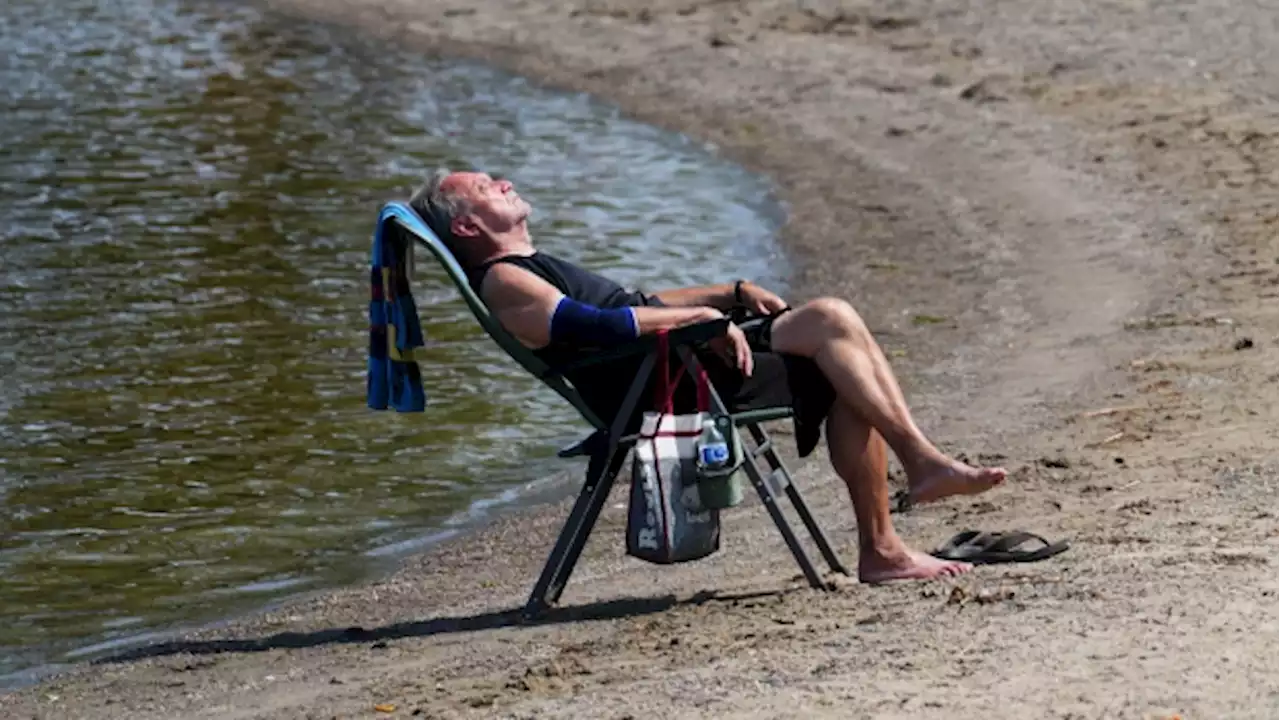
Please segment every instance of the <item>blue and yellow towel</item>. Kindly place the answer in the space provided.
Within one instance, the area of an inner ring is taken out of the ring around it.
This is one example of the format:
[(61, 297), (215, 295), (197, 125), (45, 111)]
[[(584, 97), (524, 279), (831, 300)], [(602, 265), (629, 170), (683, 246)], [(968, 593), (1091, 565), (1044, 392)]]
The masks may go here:
[(369, 342), (367, 404), (371, 409), (384, 410), (390, 407), (399, 412), (422, 412), (425, 407), (425, 396), (419, 367), (414, 356), (414, 349), (424, 345), (423, 337), (408, 275), (408, 245), (392, 222), (380, 220), (374, 234), (370, 269), (371, 297), (369, 308)]

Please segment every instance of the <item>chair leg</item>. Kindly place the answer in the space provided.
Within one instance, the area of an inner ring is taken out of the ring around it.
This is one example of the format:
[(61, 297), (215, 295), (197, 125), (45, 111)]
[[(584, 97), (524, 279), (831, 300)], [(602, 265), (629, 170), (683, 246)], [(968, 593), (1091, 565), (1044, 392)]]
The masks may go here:
[[(815, 588), (826, 588), (825, 584), (817, 572), (804, 549), (799, 542), (789, 522), (779, 506), (776, 495), (762, 475), (753, 456), (749, 455), (744, 459), (743, 466), (771, 517), (810, 585)], [(688, 347), (681, 347), (678, 351), (681, 358), (690, 373), (697, 373), (698, 361)], [(716, 389), (713, 385), (709, 390), (712, 406), (719, 412), (728, 414), (728, 410)], [(811, 533), (817, 527), (812, 517), (803, 518)], [(788, 494), (794, 504), (799, 496)], [(823, 554), (831, 550), (828, 544)]]
[(523, 615), (526, 620), (536, 618), (557, 600), (590, 533), (612, 486), (613, 477), (606, 474), (603, 462), (597, 462), (593, 459), (589, 464), (586, 481), (565, 523), (524, 608)]
[[(547, 589), (546, 602), (550, 605), (557, 603), (574, 570), (592, 530), (609, 496), (612, 487), (628, 455), (621, 447), (612, 453), (604, 474), (600, 478), (598, 491), (593, 490), (583, 518), (583, 530), (575, 535), (567, 549), (567, 553)], [(597, 477), (595, 467), (589, 470), (590, 476)], [(603, 458), (598, 464), (604, 466)], [(593, 457), (592, 466), (597, 463)]]
[(533, 619), (558, 600), (573, 571), (588, 538), (608, 497), (618, 470), (625, 459), (627, 449), (619, 443), (632, 417), (655, 361), (652, 352), (643, 360), (618, 412), (609, 429), (608, 444), (605, 449), (594, 453), (588, 465), (587, 479), (526, 604), (523, 614), (526, 619)]
[[(817, 522), (792, 479), (791, 474), (770, 443), (763, 454), (772, 472), (782, 472), (786, 483), (785, 492), (831, 570), (846, 575), (851, 575), (834, 551), (826, 534)], [(757, 447), (762, 447), (771, 440), (760, 424), (750, 424), (748, 428)]]
[(762, 475), (753, 458), (744, 458), (743, 466), (771, 517), (810, 585), (815, 588), (824, 588), (825, 584), (817, 572), (807, 554), (800, 544), (787, 519), (780, 508), (775, 494)]

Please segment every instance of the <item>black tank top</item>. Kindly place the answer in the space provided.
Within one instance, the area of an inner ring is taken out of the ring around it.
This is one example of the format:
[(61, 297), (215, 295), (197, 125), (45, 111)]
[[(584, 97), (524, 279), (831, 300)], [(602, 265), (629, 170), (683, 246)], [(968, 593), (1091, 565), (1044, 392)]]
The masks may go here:
[(605, 277), (543, 252), (537, 252), (529, 256), (504, 256), (488, 262), (473, 270), (468, 271), (468, 279), (474, 291), (479, 295), (484, 278), (490, 268), (499, 263), (516, 265), (542, 278), (573, 300), (604, 309), (633, 306), (660, 305), (656, 298), (649, 297), (638, 291), (628, 291), (619, 284)]
[[(638, 291), (629, 291), (614, 281), (543, 252), (527, 256), (503, 256), (467, 272), (469, 284), (479, 297), (484, 278), (490, 268), (499, 263), (516, 265), (540, 277), (571, 299), (603, 309), (644, 306), (662, 306), (661, 300)], [(588, 406), (607, 423), (612, 421), (643, 359), (637, 357), (613, 361), (567, 373), (566, 377), (580, 393)], [(578, 359), (590, 350), (564, 344), (554, 343), (531, 352), (551, 368), (562, 367)]]

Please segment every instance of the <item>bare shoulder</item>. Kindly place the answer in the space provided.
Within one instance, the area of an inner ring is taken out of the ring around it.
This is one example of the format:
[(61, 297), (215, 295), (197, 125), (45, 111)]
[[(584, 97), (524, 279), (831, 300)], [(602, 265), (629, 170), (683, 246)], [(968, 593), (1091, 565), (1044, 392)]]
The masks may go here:
[(560, 296), (560, 291), (537, 275), (521, 267), (508, 263), (495, 263), (486, 273), (481, 286), (481, 293), (488, 304), (495, 305), (525, 302), (530, 300)]

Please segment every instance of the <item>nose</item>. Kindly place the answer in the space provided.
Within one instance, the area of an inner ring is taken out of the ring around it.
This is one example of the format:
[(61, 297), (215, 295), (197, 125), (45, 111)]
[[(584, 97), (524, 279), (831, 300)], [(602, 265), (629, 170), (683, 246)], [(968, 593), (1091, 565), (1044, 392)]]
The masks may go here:
[(514, 186), (512, 182), (505, 179), (501, 179), (498, 183), (499, 188), (502, 193), (506, 193), (512, 190)]

